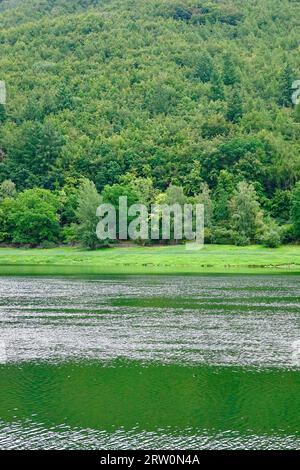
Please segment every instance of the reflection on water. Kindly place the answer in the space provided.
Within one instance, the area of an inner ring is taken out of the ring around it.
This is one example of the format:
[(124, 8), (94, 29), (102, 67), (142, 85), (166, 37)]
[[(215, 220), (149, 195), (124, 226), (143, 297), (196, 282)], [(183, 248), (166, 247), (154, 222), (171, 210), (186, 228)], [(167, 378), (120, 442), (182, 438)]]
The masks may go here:
[(1, 337), (4, 352), (0, 366), (0, 448), (269, 448), (299, 448), (300, 400), (299, 365), (295, 347), (300, 338), (299, 325), (300, 284), (298, 276), (226, 276), (192, 277), (175, 277), (49, 278), (0, 278), (0, 315)]

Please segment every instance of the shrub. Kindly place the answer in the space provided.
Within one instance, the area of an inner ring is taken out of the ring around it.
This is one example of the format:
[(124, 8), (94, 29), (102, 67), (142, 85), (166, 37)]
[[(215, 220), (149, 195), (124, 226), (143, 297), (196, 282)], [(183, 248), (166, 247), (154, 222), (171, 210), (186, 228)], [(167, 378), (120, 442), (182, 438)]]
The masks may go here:
[(64, 227), (62, 231), (62, 238), (63, 242), (69, 244), (73, 245), (78, 241), (78, 237), (77, 234), (78, 228), (75, 223)]
[(243, 233), (238, 233), (240, 234), (236, 234), (234, 238), (234, 244), (237, 246), (247, 246), (251, 244), (251, 240), (250, 239), (247, 235)]
[(283, 245), (284, 244), (295, 242), (296, 238), (296, 235), (294, 229), (293, 224), (285, 224), (280, 227), (280, 234)]
[(211, 235), (211, 239), (213, 243), (218, 244), (233, 244), (235, 240), (236, 236), (236, 233), (232, 230), (222, 227), (218, 227), (214, 228)]
[(210, 228), (206, 227), (204, 229), (204, 243), (207, 244), (211, 244), (212, 242), (212, 232)]
[(276, 248), (280, 246), (281, 244), (281, 237), (279, 231), (273, 228), (272, 228), (264, 235), (263, 240), (263, 242), (266, 247), (272, 248)]

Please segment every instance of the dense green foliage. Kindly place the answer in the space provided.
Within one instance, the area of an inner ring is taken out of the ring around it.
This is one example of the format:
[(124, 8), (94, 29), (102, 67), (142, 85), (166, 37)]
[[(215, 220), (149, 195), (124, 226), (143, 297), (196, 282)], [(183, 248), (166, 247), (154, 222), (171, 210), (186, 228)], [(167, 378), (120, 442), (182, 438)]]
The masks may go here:
[(98, 207), (101, 202), (101, 198), (98, 194), (94, 183), (88, 180), (84, 180), (79, 188), (78, 197), (78, 207), (76, 213), (78, 224), (75, 230), (75, 240), (77, 234), (77, 239), (85, 246), (92, 249), (96, 248), (98, 241), (96, 234), (96, 230), (98, 219), (96, 216), (96, 212)]
[(251, 240), (253, 240), (259, 232), (262, 226), (262, 215), (254, 187), (245, 182), (240, 182), (237, 189), (230, 202), (230, 207), (232, 218), (233, 227), (234, 227), (239, 238), (238, 241), (239, 244), (249, 244)]
[(292, 197), (292, 209), (291, 214), (294, 227), (297, 238), (300, 239), (300, 182), (298, 182), (293, 192)]
[(59, 221), (57, 213), (59, 205), (56, 196), (49, 191), (37, 188), (25, 190), (14, 199), (10, 198), (5, 199), (1, 206), (1, 230), (0, 235), (2, 239), (15, 243), (35, 245), (46, 240), (51, 243), (58, 240), (59, 232)]
[[(241, 243), (268, 240), (292, 241), (300, 237), (295, 185), (300, 178), (300, 106), (292, 107), (292, 81), (300, 78), (299, 32), (300, 3), (292, 0), (234, 0), (204, 1), (186, 0), (110, 0), (5, 0), (0, 3), (0, 80), (5, 80), (8, 93), (6, 106), (0, 108), (0, 179), (1, 217), (1, 239), (5, 242), (33, 244), (35, 230), (21, 234), (7, 215), (15, 187), (22, 201), (13, 205), (26, 210), (27, 191), (32, 189), (36, 198), (40, 193), (35, 188), (52, 191), (58, 202), (56, 217), (60, 220), (60, 234), (56, 230), (57, 220), (50, 217), (50, 234), (40, 231), (35, 241), (77, 240), (71, 224), (78, 224), (78, 189), (84, 177), (93, 182), (100, 193), (111, 199), (119, 192), (142, 196), (149, 190), (147, 203), (154, 202), (172, 185), (183, 188), (186, 198), (204, 200), (208, 208), (207, 241)], [(237, 239), (239, 228), (232, 206), (243, 181), (249, 184), (260, 213), (263, 225)], [(41, 206), (37, 203), (31, 211), (44, 210), (45, 201), (41, 195)]]

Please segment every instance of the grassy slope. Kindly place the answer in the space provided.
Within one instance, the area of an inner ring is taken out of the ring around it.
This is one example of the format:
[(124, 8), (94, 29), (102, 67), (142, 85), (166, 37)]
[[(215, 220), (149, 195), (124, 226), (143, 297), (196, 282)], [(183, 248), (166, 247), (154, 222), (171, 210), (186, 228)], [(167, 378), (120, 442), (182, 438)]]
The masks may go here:
[(93, 251), (86, 251), (76, 248), (34, 249), (22, 249), (0, 248), (0, 274), (24, 273), (56, 273), (89, 272), (101, 274), (138, 274), (215, 273), (275, 273), (300, 272), (300, 246), (286, 246), (275, 249), (267, 249), (260, 246), (241, 247), (212, 245), (207, 245), (200, 251), (187, 251), (184, 246), (156, 247), (147, 248), (143, 247), (116, 248)]

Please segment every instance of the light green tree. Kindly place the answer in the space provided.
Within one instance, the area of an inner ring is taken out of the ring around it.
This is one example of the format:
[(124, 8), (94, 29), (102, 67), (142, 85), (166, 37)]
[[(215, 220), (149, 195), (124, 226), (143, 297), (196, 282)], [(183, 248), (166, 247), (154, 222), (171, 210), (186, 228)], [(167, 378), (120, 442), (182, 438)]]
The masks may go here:
[(137, 195), (138, 202), (147, 206), (149, 206), (154, 200), (156, 192), (153, 185), (153, 180), (149, 177), (138, 177), (131, 173), (127, 173), (120, 179), (121, 183), (128, 187), (132, 188), (133, 193)]
[(99, 220), (96, 215), (96, 211), (101, 202), (101, 197), (98, 193), (96, 188), (93, 182), (85, 178), (80, 185), (78, 197), (78, 206), (76, 211), (76, 215), (78, 220), (77, 233), (78, 240), (83, 246), (91, 249), (95, 249), (99, 243), (96, 233), (97, 224)]
[(0, 200), (2, 200), (6, 198), (11, 198), (15, 197), (17, 193), (15, 184), (10, 180), (5, 180), (1, 183), (0, 188)]
[(263, 213), (260, 206), (256, 192), (252, 184), (248, 184), (246, 181), (241, 181), (238, 185), (237, 189), (230, 201), (229, 205), (231, 216), (231, 221), (233, 228), (241, 237), (243, 236), (249, 240), (249, 242), (253, 242), (256, 238), (256, 237), (263, 228)]
[(213, 221), (213, 203), (211, 197), (211, 192), (207, 183), (202, 183), (200, 187), (200, 192), (195, 198), (195, 203), (198, 204), (203, 204), (204, 208), (204, 213), (205, 227), (210, 228), (212, 227)]

